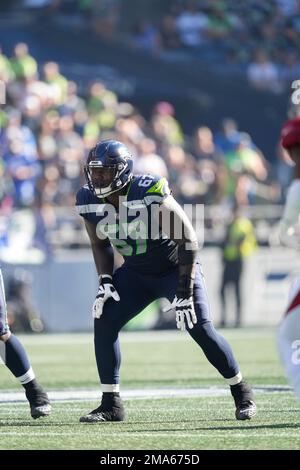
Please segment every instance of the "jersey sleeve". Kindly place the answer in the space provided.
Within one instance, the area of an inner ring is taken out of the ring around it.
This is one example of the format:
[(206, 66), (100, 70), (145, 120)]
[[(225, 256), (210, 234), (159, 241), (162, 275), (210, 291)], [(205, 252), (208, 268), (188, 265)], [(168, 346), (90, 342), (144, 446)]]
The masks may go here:
[(89, 212), (88, 207), (89, 207), (86, 189), (82, 186), (77, 193), (76, 196), (76, 202), (75, 204), (77, 213), (82, 217), (87, 220), (89, 220)]
[(161, 204), (171, 193), (167, 179), (164, 177), (153, 177), (153, 179), (150, 184), (145, 191), (143, 199), (147, 206), (153, 203), (156, 203)]

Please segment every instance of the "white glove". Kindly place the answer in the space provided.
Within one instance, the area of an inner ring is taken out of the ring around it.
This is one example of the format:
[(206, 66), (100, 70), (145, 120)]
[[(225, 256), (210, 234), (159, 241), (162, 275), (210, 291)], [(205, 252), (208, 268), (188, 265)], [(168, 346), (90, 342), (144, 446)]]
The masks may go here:
[(108, 275), (99, 275), (99, 287), (97, 295), (92, 308), (92, 312), (93, 318), (99, 319), (102, 314), (103, 310), (103, 306), (107, 299), (112, 298), (116, 301), (120, 301), (119, 295), (114, 287), (112, 283), (112, 276)]
[(186, 299), (179, 298), (178, 299), (176, 295), (171, 305), (171, 307), (176, 309), (176, 320), (177, 328), (182, 331), (186, 331), (186, 321), (189, 328), (192, 329), (197, 322), (197, 319), (194, 307), (193, 297)]

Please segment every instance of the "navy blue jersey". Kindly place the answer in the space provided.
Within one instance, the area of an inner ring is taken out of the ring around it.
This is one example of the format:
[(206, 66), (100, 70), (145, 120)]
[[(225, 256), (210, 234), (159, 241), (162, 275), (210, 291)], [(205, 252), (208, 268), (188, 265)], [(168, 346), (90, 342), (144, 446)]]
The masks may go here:
[(148, 175), (135, 175), (129, 185), (126, 196), (120, 197), (120, 204), (117, 210), (105, 200), (93, 195), (87, 186), (83, 186), (77, 193), (76, 202), (77, 212), (85, 219), (96, 226), (98, 237), (107, 237), (115, 248), (124, 258), (126, 266), (145, 274), (163, 274), (167, 272), (178, 264), (177, 244), (164, 235), (159, 228), (158, 217), (157, 213), (159, 206), (166, 197), (171, 194), (167, 180), (164, 178)]

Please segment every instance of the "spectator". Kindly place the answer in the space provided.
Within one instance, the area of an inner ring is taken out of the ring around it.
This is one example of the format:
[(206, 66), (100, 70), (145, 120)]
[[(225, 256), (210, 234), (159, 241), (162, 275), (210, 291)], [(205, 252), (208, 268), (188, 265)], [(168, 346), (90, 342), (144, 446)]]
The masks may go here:
[(82, 139), (74, 130), (74, 119), (70, 116), (67, 115), (60, 118), (59, 129), (57, 136), (58, 158), (59, 169), (62, 177), (65, 179), (65, 184), (69, 186), (69, 191), (75, 191), (80, 183), (81, 168), (82, 162), (82, 157), (84, 154), (84, 149)]
[(108, 0), (104, 1), (94, 1), (90, 10), (91, 12), (91, 25), (93, 32), (107, 40), (111, 40), (114, 39), (115, 35), (118, 25), (120, 17), (120, 10), (121, 4), (120, 0)]
[(156, 174), (163, 177), (168, 177), (168, 171), (166, 165), (164, 161), (160, 156), (156, 154), (156, 145), (154, 139), (144, 138), (140, 143), (138, 147), (138, 153), (140, 156), (135, 164), (135, 168), (137, 173), (150, 173)]
[(8, 83), (13, 77), (13, 73), (10, 62), (6, 56), (2, 53), (2, 50), (0, 46), (0, 80), (5, 81), (3, 82)]
[(242, 327), (242, 316), (241, 307), (242, 303), (241, 296), (241, 280), (244, 264), (244, 260), (252, 254), (256, 247), (256, 239), (253, 226), (249, 219), (242, 216), (239, 211), (239, 207), (237, 205), (233, 211), (231, 220), (227, 226), (226, 233), (222, 246), (222, 253), (223, 269), (220, 293), (222, 306), (221, 313), (221, 318), (220, 327), (227, 327), (226, 302), (226, 289), (228, 285), (232, 284), (234, 290), (236, 306), (235, 317), (235, 327)]
[(233, 32), (238, 21), (236, 17), (233, 17), (233, 15), (229, 15), (226, 9), (226, 4), (222, 2), (217, 2), (212, 5), (211, 10), (209, 16), (209, 21), (207, 27), (207, 36), (215, 41), (222, 41), (230, 36)]
[(159, 50), (160, 46), (160, 37), (157, 30), (154, 25), (152, 25), (149, 21), (145, 20), (138, 20), (132, 29), (133, 46), (144, 51), (149, 51), (147, 52), (155, 53)]
[(177, 27), (182, 45), (191, 48), (196, 48), (206, 42), (206, 31), (208, 27), (208, 20), (207, 15), (201, 12), (198, 7), (196, 2), (193, 0), (188, 0), (183, 11), (179, 15), (176, 21)]
[(198, 161), (199, 160), (206, 159), (211, 161), (218, 162), (223, 159), (223, 155), (220, 151), (219, 153), (213, 139), (213, 134), (210, 128), (204, 126), (200, 126), (202, 127), (197, 128), (195, 132), (192, 152)]
[(270, 61), (268, 55), (262, 50), (258, 50), (255, 54), (253, 62), (249, 65), (247, 73), (249, 84), (258, 90), (266, 90), (275, 92), (280, 91), (279, 77), (279, 73), (278, 69), (275, 64)]
[(181, 44), (180, 37), (177, 28), (176, 24), (176, 20), (173, 15), (167, 13), (162, 19), (160, 28), (159, 32), (160, 38), (160, 45), (163, 50), (175, 50), (180, 48)]
[(214, 140), (216, 147), (221, 153), (225, 154), (234, 150), (240, 141), (240, 134), (237, 124), (234, 119), (229, 118), (225, 118), (221, 124), (221, 128), (220, 132), (216, 133)]
[(55, 103), (59, 105), (60, 104), (64, 103), (67, 97), (68, 85), (67, 79), (62, 75), (60, 73), (59, 67), (57, 63), (53, 62), (49, 62), (44, 65), (43, 69), (45, 80), (45, 82), (51, 86), (55, 95)]
[(58, 110), (61, 115), (70, 114), (75, 118), (76, 113), (78, 112), (85, 111), (86, 109), (85, 101), (81, 98), (78, 95), (78, 91), (77, 84), (73, 81), (68, 81), (67, 84), (67, 94), (66, 98), (63, 103), (59, 106)]
[(23, 141), (15, 139), (11, 144), (10, 142), (8, 151), (4, 156), (4, 160), (6, 167), (6, 169), (12, 180), (15, 192), (14, 196), (15, 198), (15, 204), (22, 207), (30, 204), (33, 202), (35, 195), (35, 184), (40, 173), (40, 169), (38, 163), (30, 159), (23, 151)]
[(284, 55), (283, 62), (280, 73), (280, 80), (282, 84), (282, 87), (286, 89), (290, 89), (291, 83), (295, 80), (299, 79), (300, 75), (300, 62), (299, 58), (297, 54), (293, 52), (289, 52), (289, 53)]
[(30, 55), (27, 44), (23, 43), (18, 43), (14, 48), (13, 56), (10, 61), (11, 68), (17, 80), (21, 80), (26, 78), (30, 78), (37, 75), (37, 63), (35, 59)]
[(160, 102), (155, 105), (152, 116), (151, 122), (154, 135), (160, 142), (167, 142), (171, 144), (178, 145), (183, 144), (183, 135), (182, 130), (179, 123), (175, 118), (175, 112), (174, 108), (170, 103), (166, 102)]

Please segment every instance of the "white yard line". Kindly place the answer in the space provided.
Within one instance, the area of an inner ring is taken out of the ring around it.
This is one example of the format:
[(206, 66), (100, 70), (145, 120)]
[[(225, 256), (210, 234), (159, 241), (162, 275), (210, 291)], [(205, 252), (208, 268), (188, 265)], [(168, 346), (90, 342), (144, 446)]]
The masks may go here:
[[(148, 389), (122, 390), (122, 399), (127, 400), (157, 399), (166, 398), (176, 398), (207, 397), (218, 397), (230, 395), (229, 388), (221, 387), (186, 388), (185, 388), (171, 388)], [(100, 399), (101, 393), (100, 389), (66, 389), (64, 390), (59, 390), (49, 391), (49, 396), (52, 402), (82, 401), (96, 401)], [(19, 391), (0, 391), (0, 405), (8, 403), (26, 401), (23, 392)], [(284, 393), (291, 392), (291, 388), (287, 386), (277, 385), (261, 385), (253, 388), (256, 394), (265, 393)]]

